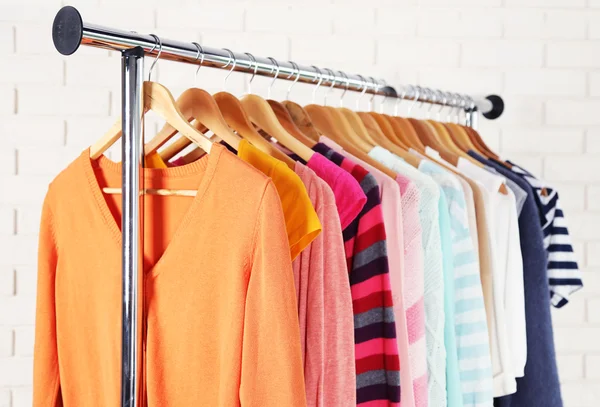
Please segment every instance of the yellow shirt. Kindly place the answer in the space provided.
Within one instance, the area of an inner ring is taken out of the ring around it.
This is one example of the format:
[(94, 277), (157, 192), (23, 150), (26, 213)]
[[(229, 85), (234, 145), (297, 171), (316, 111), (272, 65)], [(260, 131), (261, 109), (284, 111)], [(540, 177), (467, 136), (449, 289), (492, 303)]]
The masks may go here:
[(245, 140), (241, 140), (238, 151), (238, 157), (245, 161), (271, 178), (278, 192), (282, 204), (291, 252), (292, 260), (296, 258), (321, 232), (322, 227), (303, 183), (299, 176), (284, 163), (261, 151)]
[[(271, 178), (277, 190), (283, 209), (292, 261), (320, 234), (322, 227), (320, 221), (316, 213), (303, 183), (297, 174), (282, 162), (261, 151), (245, 140), (241, 140), (238, 152), (238, 157)], [(151, 168), (167, 168), (167, 166), (158, 154), (154, 153), (146, 157), (146, 167)]]
[(147, 168), (153, 168), (160, 169), (169, 168), (166, 164), (162, 159), (158, 153), (155, 152), (150, 154), (145, 157), (145, 164)]

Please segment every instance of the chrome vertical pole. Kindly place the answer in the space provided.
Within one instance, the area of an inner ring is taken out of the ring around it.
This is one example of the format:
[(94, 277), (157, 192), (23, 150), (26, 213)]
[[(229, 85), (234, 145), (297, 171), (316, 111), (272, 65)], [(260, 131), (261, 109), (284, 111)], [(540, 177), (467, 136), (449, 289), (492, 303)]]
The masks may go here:
[(143, 146), (142, 112), (143, 106), (143, 66), (144, 52), (141, 46), (122, 51), (122, 338), (121, 407), (138, 407), (140, 387), (139, 383), (141, 362), (139, 353), (141, 336), (143, 308), (143, 269), (141, 261), (141, 215), (142, 211), (140, 190), (142, 186), (140, 180)]

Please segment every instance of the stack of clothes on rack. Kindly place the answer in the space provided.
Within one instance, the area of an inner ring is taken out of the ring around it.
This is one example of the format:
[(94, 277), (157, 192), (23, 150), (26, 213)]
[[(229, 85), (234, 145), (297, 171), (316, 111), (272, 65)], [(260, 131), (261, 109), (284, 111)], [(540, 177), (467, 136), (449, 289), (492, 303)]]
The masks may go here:
[[(225, 91), (212, 95), (198, 88), (189, 89), (173, 105), (162, 85), (146, 82), (146, 108), (159, 114), (168, 123), (145, 147), (142, 243), (144, 279), (140, 352), (142, 404), (152, 406), (423, 407), (562, 406), (549, 306), (562, 307), (582, 284), (557, 191), (549, 184), (491, 150), (477, 131), (460, 124), (311, 104), (306, 106), (248, 95), (239, 99)], [(34, 384), (34, 406), (110, 406), (119, 403), (121, 327), (121, 165), (102, 154), (119, 138), (119, 124), (80, 155), (50, 184), (43, 208), (40, 236)]]

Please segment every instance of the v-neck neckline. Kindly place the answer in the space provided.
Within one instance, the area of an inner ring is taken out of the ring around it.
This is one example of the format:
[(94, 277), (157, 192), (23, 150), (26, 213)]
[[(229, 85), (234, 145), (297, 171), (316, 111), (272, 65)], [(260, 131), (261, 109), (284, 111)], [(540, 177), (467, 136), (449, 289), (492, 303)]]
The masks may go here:
[[(160, 265), (167, 261), (173, 246), (177, 246), (179, 238), (190, 228), (193, 219), (197, 216), (198, 208), (214, 176), (219, 160), (224, 148), (217, 143), (214, 143), (210, 153), (189, 164), (182, 166), (157, 169), (153, 168), (143, 168), (144, 178), (149, 179), (158, 177), (181, 178), (194, 176), (204, 170), (197, 192), (175, 231), (171, 240), (157, 261), (146, 270), (144, 274), (156, 275), (160, 270)], [(111, 160), (103, 155), (96, 160), (91, 159), (88, 148), (82, 152), (81, 159), (91, 192), (105, 222), (116, 244), (121, 248), (122, 238), (122, 232), (107, 203), (95, 172), (95, 167), (99, 167), (105, 170), (121, 173), (122, 164)]]

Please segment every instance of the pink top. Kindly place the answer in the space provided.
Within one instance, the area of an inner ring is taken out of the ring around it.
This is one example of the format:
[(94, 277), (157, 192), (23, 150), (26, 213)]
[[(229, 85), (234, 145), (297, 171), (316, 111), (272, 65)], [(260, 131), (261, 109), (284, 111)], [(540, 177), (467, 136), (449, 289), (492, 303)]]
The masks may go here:
[(363, 208), (367, 200), (366, 196), (359, 184), (353, 176), (320, 154), (315, 152), (307, 163), (307, 166), (329, 185), (334, 194), (342, 230), (346, 228), (358, 215)]
[(334, 195), (330, 187), (309, 168), (297, 162), (294, 169), (304, 184), (322, 226), (322, 233), (293, 261), (293, 267), (297, 297), (307, 399), (307, 407), (356, 406), (356, 381), (353, 308), (345, 256), (343, 238)]
[(397, 182), (382, 172), (343, 150), (341, 146), (326, 137), (321, 136), (320, 141), (347, 157), (370, 172), (378, 182), (380, 189), (380, 196), (382, 204), (383, 216), (388, 246), (388, 262), (392, 291), (398, 348), (400, 358), (401, 400), (402, 407), (415, 407), (413, 387), (413, 381), (410, 366), (408, 333), (403, 291), (404, 271), (403, 213), (401, 206), (401, 195), (400, 188)]
[(403, 213), (404, 261), (404, 304), (406, 315), (409, 344), (409, 352), (411, 373), (413, 378), (413, 384), (415, 403), (415, 407), (427, 407), (428, 403), (427, 374), (427, 351), (425, 337), (424, 279), (423, 253), (419, 209), (420, 193), (416, 186), (409, 178), (402, 175), (397, 175), (396, 180), (400, 186), (401, 194), (401, 204)]

